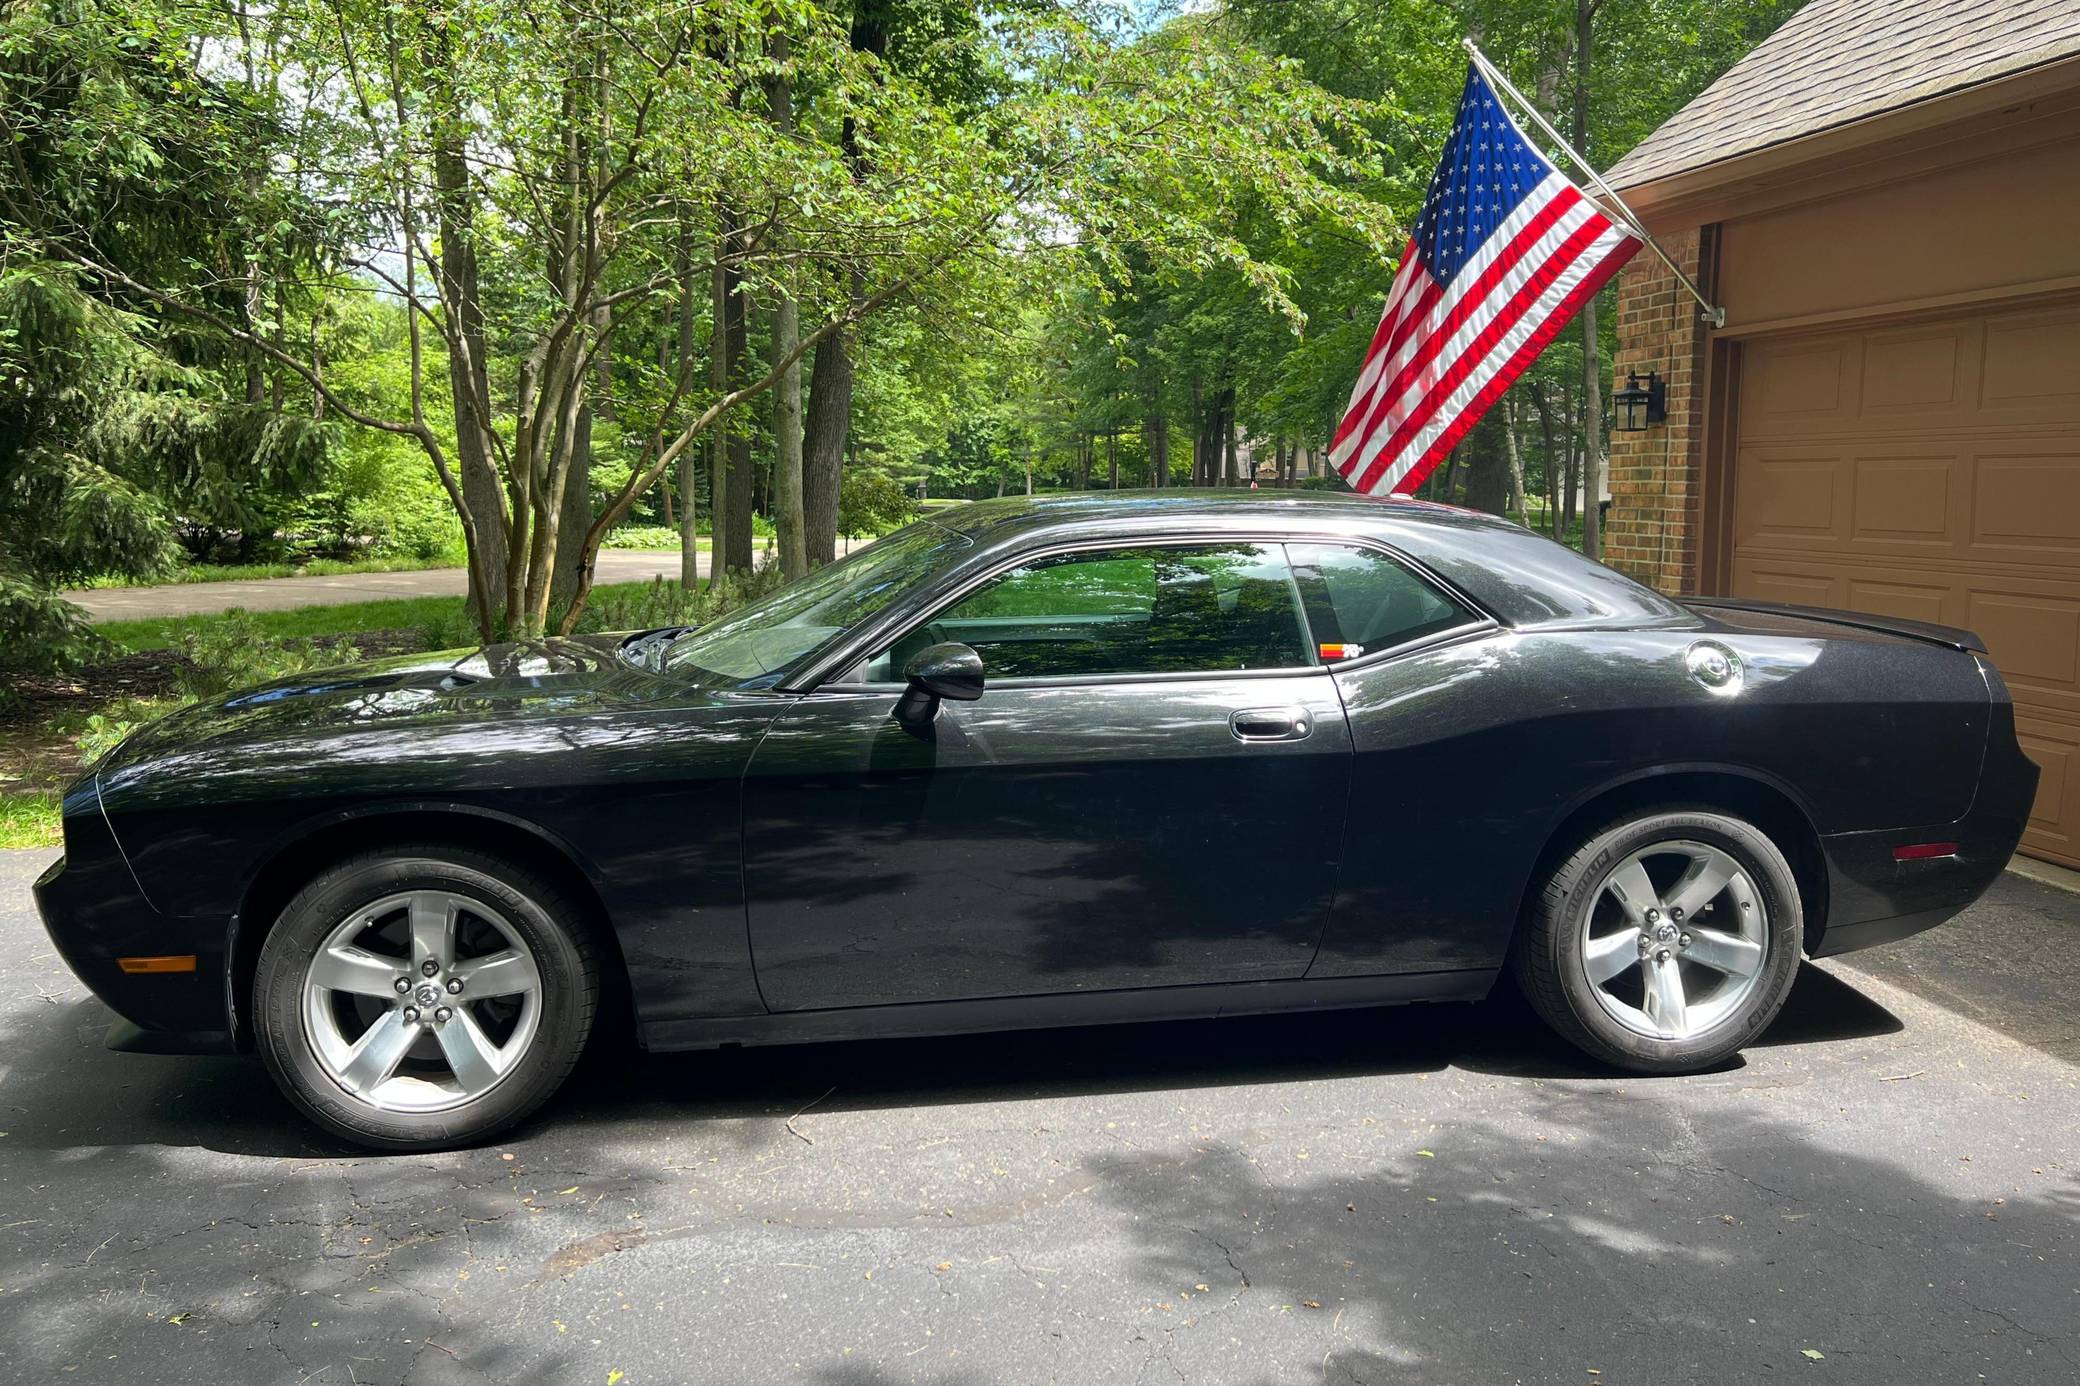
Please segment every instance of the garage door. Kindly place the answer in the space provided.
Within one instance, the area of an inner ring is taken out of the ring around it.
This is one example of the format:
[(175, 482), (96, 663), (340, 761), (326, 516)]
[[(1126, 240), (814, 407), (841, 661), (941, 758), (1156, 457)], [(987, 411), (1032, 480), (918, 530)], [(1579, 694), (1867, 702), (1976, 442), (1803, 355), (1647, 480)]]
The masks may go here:
[(2022, 743), (2044, 771), (2024, 850), (2080, 867), (2080, 303), (2023, 312), (1961, 315), (1857, 332), (1763, 338), (1744, 345), (1740, 362), (1730, 585), (1733, 595), (1842, 608), (1966, 627), (1981, 634), (2014, 694)]

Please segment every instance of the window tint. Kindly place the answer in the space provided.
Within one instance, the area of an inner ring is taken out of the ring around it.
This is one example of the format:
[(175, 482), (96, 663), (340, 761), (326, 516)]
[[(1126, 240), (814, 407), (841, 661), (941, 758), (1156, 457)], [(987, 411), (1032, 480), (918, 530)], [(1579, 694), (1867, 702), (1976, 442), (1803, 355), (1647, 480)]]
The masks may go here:
[(1277, 545), (1223, 544), (1110, 550), (1051, 557), (1014, 569), (942, 612), (869, 663), (869, 681), (899, 681), (902, 667), (917, 650), (941, 641), (961, 641), (980, 652), (988, 678), (1228, 671), (1304, 667), (1316, 662), (1306, 642), (1298, 589)]
[(1463, 625), (1477, 618), (1462, 604), (1399, 562), (1372, 550), (1329, 544), (1288, 544), (1287, 549), (1306, 604), (1306, 612), (1322, 661), (1330, 662), (1396, 646)]

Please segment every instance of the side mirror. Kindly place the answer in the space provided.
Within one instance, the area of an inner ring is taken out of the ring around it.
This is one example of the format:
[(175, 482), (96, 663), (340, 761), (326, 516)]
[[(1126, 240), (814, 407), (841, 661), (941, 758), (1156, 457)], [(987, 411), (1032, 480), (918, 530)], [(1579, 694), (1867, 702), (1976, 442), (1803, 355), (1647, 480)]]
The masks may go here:
[(940, 700), (973, 701), (982, 697), (984, 689), (984, 666), (981, 656), (967, 645), (947, 641), (921, 650), (906, 663), (903, 672), (908, 687), (894, 709), (895, 717), (907, 725), (927, 723), (934, 717)]

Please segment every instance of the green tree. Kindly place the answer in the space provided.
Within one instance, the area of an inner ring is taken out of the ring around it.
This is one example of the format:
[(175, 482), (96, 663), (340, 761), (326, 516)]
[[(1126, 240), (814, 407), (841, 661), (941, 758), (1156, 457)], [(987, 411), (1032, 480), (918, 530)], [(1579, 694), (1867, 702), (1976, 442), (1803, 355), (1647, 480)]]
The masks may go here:
[(0, 663), (47, 665), (78, 656), (88, 645), (81, 616), (55, 589), (103, 573), (150, 577), (171, 560), (176, 519), (253, 533), (271, 528), (285, 498), (317, 477), (326, 456), (323, 421), (290, 406), (251, 353), (157, 310), (157, 302), (81, 269), (82, 257), (110, 256), (264, 335), (266, 306), (285, 307), (293, 291), (255, 297), (249, 290), (255, 266), (293, 286), (312, 234), (305, 208), (253, 165), (270, 134), (268, 112), (250, 89), (203, 76), (186, 47), (147, 11), (113, 11), (91, 4), (41, 0), (9, 7), (0, 18), (0, 92), (9, 152), (0, 167)]

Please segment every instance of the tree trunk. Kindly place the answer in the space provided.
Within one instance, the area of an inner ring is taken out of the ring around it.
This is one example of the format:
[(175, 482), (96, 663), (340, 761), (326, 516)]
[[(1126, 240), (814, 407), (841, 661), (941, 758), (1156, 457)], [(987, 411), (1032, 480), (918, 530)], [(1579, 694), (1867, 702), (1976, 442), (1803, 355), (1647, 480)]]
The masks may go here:
[[(680, 455), (677, 480), (680, 498), (679, 527), (681, 542), (681, 585), (686, 593), (698, 591), (698, 478), (701, 460), (700, 450), (689, 447)], [(694, 357), (695, 296), (699, 285), (692, 269), (690, 248), (683, 232), (676, 255), (679, 289), (676, 378), (682, 395), (690, 389)]]
[(1562, 468), (1553, 408), (1546, 386), (1542, 383), (1535, 383), (1532, 388), (1532, 399), (1540, 421), (1546, 483), (1548, 533), (1557, 536), (1560, 519), (1560, 480)]
[(848, 439), (853, 376), (849, 331), (834, 333), (816, 348), (812, 365), (805, 431), (803, 463), (803, 496), (807, 558), (811, 567), (828, 563), (834, 560), (838, 510), (841, 498), (842, 464)]
[(1239, 470), (1238, 441), (1234, 387), (1229, 387), (1222, 392), (1220, 408), (1221, 413), (1220, 438), (1222, 449), (1222, 486), (1234, 486), (1239, 484)]
[(1468, 507), (1499, 515), (1506, 510), (1509, 494), (1507, 462), (1501, 440), (1497, 435), (1501, 421), (1499, 416), (1491, 412), (1468, 436), (1461, 446), (1467, 460), (1465, 502)]
[(1515, 511), (1520, 523), (1528, 526), (1528, 507), (1525, 494), (1525, 469), (1517, 432), (1518, 406), (1514, 392), (1506, 392), (1502, 399), (1502, 427), (1508, 467), (1508, 508)]
[[(726, 573), (749, 573), (754, 561), (752, 526), (752, 471), (743, 411), (735, 409), (717, 422), (711, 460), (714, 470), (711, 480), (711, 582)], [(744, 371), (748, 330), (748, 296), (741, 291), (741, 276), (726, 263), (718, 265), (714, 275), (716, 347), (711, 353), (711, 380), (718, 396), (734, 388)], [(724, 256), (734, 255), (741, 247), (741, 239), (734, 231), (724, 231)], [(721, 217), (726, 228), (734, 218), (726, 206)]]
[[(1582, 553), (1599, 559), (1601, 551), (1601, 525), (1600, 502), (1602, 487), (1601, 401), (1603, 384), (1599, 350), (1597, 305), (1594, 295), (1584, 302), (1581, 316), (1584, 350), (1582, 415), (1584, 480)], [(1573, 136), (1576, 149), (1586, 151), (1594, 17), (1601, 0), (1576, 0), (1576, 78), (1573, 107)]]
[(1148, 417), (1144, 423), (1144, 437), (1150, 461), (1149, 485), (1153, 488), (1161, 489), (1167, 484), (1169, 463), (1167, 419), (1158, 413)]
[[(612, 420), (612, 358), (608, 344), (602, 342), (594, 359), (594, 382), (590, 398), (581, 408), (576, 421), (577, 434), (561, 503), (558, 530), (559, 541), (553, 563), (551, 606), (565, 609), (581, 588), (590, 586), (582, 571), (587, 562), (585, 546), (580, 542), (592, 523), (593, 513), (590, 474), (593, 461), (592, 432), (595, 417)], [(600, 308), (593, 313), (593, 331), (603, 334), (608, 326), (608, 311)]]
[[(800, 336), (798, 306), (792, 297), (782, 293), (775, 302), (769, 342), (769, 365), (779, 376), (773, 387), (775, 449), (773, 467), (774, 520), (782, 573), (789, 580), (805, 575), (809, 567), (805, 531), (803, 429), (800, 362), (796, 354)], [(785, 140), (794, 132), (791, 81), (786, 73), (790, 47), (785, 32), (774, 33), (768, 47), (777, 72), (768, 82), (769, 117), (776, 132)]]
[(432, 153), (439, 238), (439, 296), (453, 329), (447, 352), (455, 427), (458, 481), (469, 516), (464, 522), (469, 574), (469, 595), (482, 638), (492, 639), (506, 618), (507, 576), (502, 532), (505, 497), (491, 447), (490, 393), (478, 263), (474, 233), (474, 206), (464, 154), (467, 130), (456, 106), (452, 89), (442, 85)]

